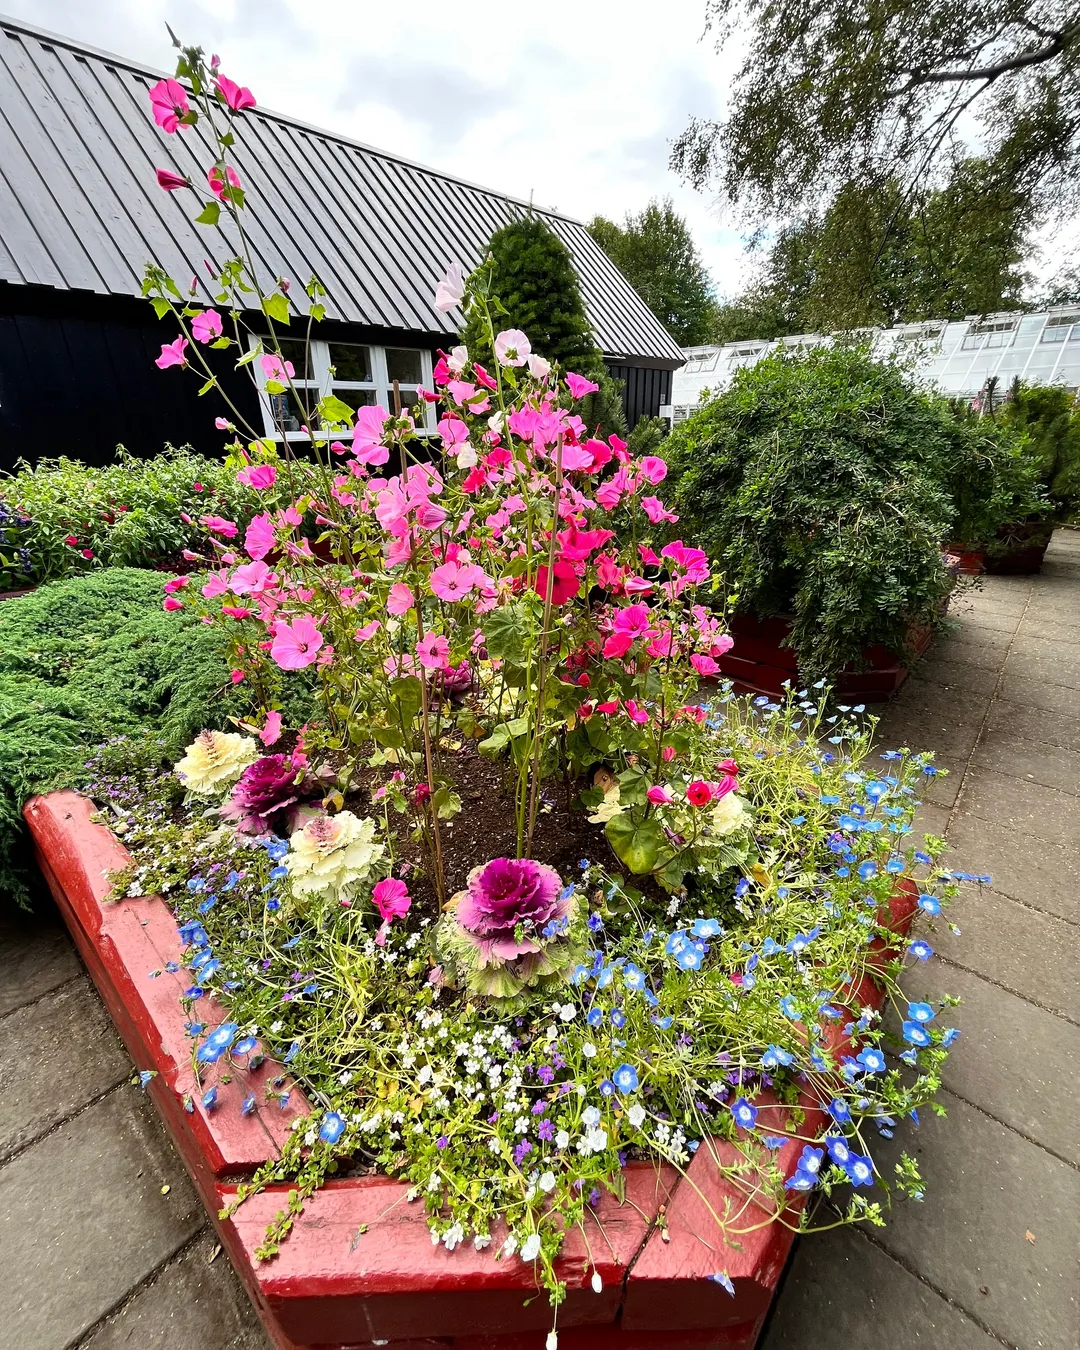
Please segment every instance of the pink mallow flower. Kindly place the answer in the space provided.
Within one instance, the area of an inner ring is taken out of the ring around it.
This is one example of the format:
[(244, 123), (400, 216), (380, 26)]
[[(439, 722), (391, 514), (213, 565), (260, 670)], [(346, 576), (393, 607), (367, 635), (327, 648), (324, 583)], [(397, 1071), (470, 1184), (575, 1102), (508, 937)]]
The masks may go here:
[(465, 600), (475, 589), (490, 584), (490, 580), (478, 564), (459, 564), (455, 562), (447, 562), (436, 568), (431, 572), (429, 580), (433, 594), (443, 601), (452, 602)]
[(448, 639), (444, 635), (428, 632), (417, 645), (416, 655), (422, 666), (429, 670), (439, 670), (446, 666), (450, 648)]
[(386, 603), (387, 610), (391, 615), (398, 616), (402, 615), (414, 606), (415, 600), (412, 590), (406, 583), (398, 582), (391, 586)]
[(159, 168), (156, 171), (156, 178), (160, 187), (167, 191), (177, 191), (191, 186), (190, 180), (183, 176), (170, 170)]
[(566, 384), (573, 398), (579, 399), (590, 393), (597, 392), (599, 388), (598, 384), (576, 373), (568, 372), (565, 377)]
[(517, 329), (501, 331), (496, 337), (494, 343), (494, 351), (497, 361), (502, 365), (518, 367), (524, 365), (531, 352), (531, 344), (525, 333)]
[(239, 189), (241, 185), (239, 177), (231, 166), (227, 166), (225, 172), (225, 178), (223, 179), (220, 168), (215, 165), (207, 171), (207, 180), (212, 192), (221, 201), (225, 201), (226, 183), (230, 188)]
[(690, 661), (694, 669), (700, 676), (708, 678), (716, 675), (720, 669), (717, 663), (711, 656), (694, 653), (690, 657)]
[(257, 490), (265, 490), (274, 486), (277, 475), (276, 466), (264, 464), (249, 466), (237, 472), (237, 481), (244, 485)]
[(364, 405), (357, 410), (352, 439), (352, 447), (353, 453), (359, 462), (373, 466), (385, 464), (389, 458), (389, 449), (381, 443), (386, 422), (389, 417), (388, 411), (380, 405)]
[(203, 311), (196, 315), (192, 321), (192, 333), (196, 340), (203, 344), (207, 344), (221, 337), (223, 332), (223, 326), (221, 318), (217, 311), (212, 309)]
[(200, 518), (200, 522), (205, 528), (226, 538), (234, 538), (238, 533), (238, 528), (235, 523), (219, 516), (207, 515)]
[(155, 121), (168, 134), (173, 134), (179, 130), (185, 129), (188, 124), (180, 120), (191, 111), (184, 88), (173, 77), (160, 80), (147, 91), (151, 102)]
[(668, 471), (667, 463), (661, 457), (648, 455), (644, 457), (640, 463), (639, 470), (640, 475), (655, 487), (666, 478)]
[(155, 360), (155, 365), (163, 370), (173, 366), (184, 367), (188, 364), (185, 352), (188, 345), (188, 340), (179, 335), (172, 343), (162, 344), (160, 356)]
[(267, 353), (260, 358), (260, 365), (267, 380), (282, 383), (295, 377), (295, 371), (293, 364), (287, 360), (283, 361), (277, 354)]
[(404, 917), (411, 905), (411, 900), (406, 883), (398, 879), (390, 877), (376, 883), (373, 889), (372, 900), (382, 919), (389, 924), (393, 919)]
[(312, 621), (305, 616), (299, 616), (291, 625), (283, 621), (277, 622), (270, 652), (271, 657), (282, 669), (304, 669), (316, 660), (324, 642), (323, 635)]
[(449, 264), (445, 277), (437, 285), (434, 301), (435, 307), (442, 312), (447, 312), (460, 304), (464, 296), (465, 286), (462, 265), (456, 261)]
[(242, 87), (224, 75), (218, 75), (215, 81), (215, 88), (231, 111), (239, 112), (256, 106), (256, 101), (249, 88)]
[(664, 521), (674, 523), (679, 520), (679, 516), (665, 507), (664, 503), (655, 496), (642, 496), (641, 505), (651, 523), (656, 524)]
[(261, 560), (274, 549), (276, 542), (275, 531), (270, 517), (264, 513), (253, 517), (246, 528), (244, 543), (245, 550), (252, 559)]
[(483, 962), (508, 961), (541, 951), (539, 939), (547, 923), (564, 919), (569, 911), (569, 898), (561, 900), (562, 883), (557, 871), (533, 860), (500, 858), (473, 869), (457, 904), (456, 919), (461, 928), (476, 945)]
[(259, 733), (259, 738), (265, 746), (274, 745), (280, 737), (282, 729), (282, 716), (279, 711), (273, 710), (267, 714), (263, 728)]
[(656, 636), (656, 630), (650, 628), (651, 612), (648, 606), (643, 603), (638, 603), (622, 608), (616, 613), (614, 621), (614, 630), (605, 643), (602, 655), (607, 659), (619, 658), (626, 654), (636, 639)]
[(659, 785), (648, 788), (647, 797), (650, 802), (654, 804), (672, 804), (675, 799), (666, 786)]

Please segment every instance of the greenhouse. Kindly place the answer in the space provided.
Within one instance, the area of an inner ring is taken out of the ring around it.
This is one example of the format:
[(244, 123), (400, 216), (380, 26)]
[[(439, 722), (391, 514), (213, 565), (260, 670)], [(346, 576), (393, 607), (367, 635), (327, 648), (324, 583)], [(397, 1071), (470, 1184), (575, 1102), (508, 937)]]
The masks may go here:
[[(921, 380), (948, 396), (976, 398), (992, 378), (1005, 388), (1016, 377), (1034, 383), (1080, 387), (1080, 305), (1034, 313), (1004, 312), (952, 322), (937, 320), (897, 325), (889, 329), (862, 330), (853, 335), (871, 340), (875, 356), (898, 356), (913, 363)], [(834, 340), (822, 334), (801, 334), (770, 340), (746, 340), (686, 349), (686, 364), (674, 376), (671, 407), (660, 410), (673, 424), (681, 421), (702, 402), (705, 392), (725, 389), (737, 369), (754, 365), (764, 354), (778, 350), (818, 346)]]

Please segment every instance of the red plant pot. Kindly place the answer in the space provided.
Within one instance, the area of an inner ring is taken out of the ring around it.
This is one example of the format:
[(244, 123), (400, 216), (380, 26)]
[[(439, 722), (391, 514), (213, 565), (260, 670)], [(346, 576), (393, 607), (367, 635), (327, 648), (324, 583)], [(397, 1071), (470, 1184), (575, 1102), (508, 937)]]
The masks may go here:
[(984, 571), (986, 559), (986, 548), (972, 548), (959, 545), (950, 545), (944, 551), (946, 562), (950, 570), (955, 573), (969, 576), (980, 575)]
[[(1033, 575), (1040, 571), (1054, 528), (1043, 521), (1003, 526), (998, 531), (996, 548), (987, 551), (985, 570), (988, 574), (1005, 575)], [(997, 548), (1005, 549), (998, 553)]]
[[(91, 975), (137, 1067), (156, 1073), (147, 1087), (277, 1350), (352, 1350), (384, 1344), (392, 1350), (540, 1350), (553, 1315), (528, 1265), (467, 1246), (451, 1253), (432, 1244), (422, 1206), (406, 1202), (407, 1185), (378, 1175), (331, 1181), (312, 1198), (273, 1261), (258, 1263), (254, 1255), (272, 1218), (285, 1206), (289, 1186), (275, 1186), (246, 1201), (231, 1219), (218, 1219), (242, 1179), (279, 1151), (294, 1121), (308, 1115), (308, 1103), (281, 1065), (269, 1060), (252, 1072), (213, 1065), (196, 1080), (180, 997), (186, 972), (164, 970), (182, 957), (182, 945), (169, 907), (158, 897), (108, 899), (109, 873), (125, 866), (130, 857), (111, 831), (93, 821), (93, 803), (71, 791), (33, 798), (24, 809), (38, 861)], [(561, 1350), (752, 1350), (794, 1240), (790, 1228), (759, 1214), (762, 1226), (722, 1253), (699, 1238), (729, 1202), (742, 1209), (748, 1196), (720, 1175), (711, 1158), (733, 1161), (732, 1147), (716, 1139), (699, 1147), (683, 1179), (673, 1166), (632, 1163), (626, 1168), (627, 1205), (605, 1195), (585, 1234), (570, 1232), (557, 1266), (568, 1293), (557, 1314)], [(890, 925), (905, 933), (916, 906), (914, 886), (906, 881), (890, 903)], [(852, 1008), (882, 1004), (881, 990), (868, 978), (841, 999)], [(780, 1131), (789, 1111), (763, 1093), (756, 1104)], [(282, 1076), (289, 1091), (285, 1109), (264, 1100), (266, 1083)], [(793, 1172), (802, 1142), (791, 1139), (777, 1154), (781, 1167)], [(804, 1091), (799, 1104), (810, 1122), (826, 1123), (819, 1101)], [(198, 1005), (201, 1021), (224, 1020), (224, 1010), (207, 996)], [(734, 1284), (734, 1297), (708, 1278), (720, 1264)], [(209, 1113), (200, 1100), (210, 1085), (219, 1084), (219, 1104)], [(259, 1103), (250, 1115), (240, 1115), (239, 1104), (250, 1091)], [(594, 1268), (604, 1284), (599, 1294), (590, 1287)], [(840, 1049), (839, 1033), (831, 1022), (832, 1051)], [(878, 940), (877, 960), (892, 955)]]
[[(782, 697), (784, 681), (796, 683), (800, 680), (797, 653), (789, 644), (794, 619), (786, 614), (761, 620), (751, 615), (736, 615), (729, 621), (734, 647), (718, 659), (721, 674), (733, 680), (737, 692), (764, 694), (774, 698)], [(833, 695), (839, 699), (862, 702), (879, 702), (888, 699), (900, 688), (910, 671), (903, 658), (878, 643), (863, 651), (863, 670), (849, 664), (839, 673), (833, 685)], [(932, 625), (913, 625), (909, 633), (909, 643), (916, 656), (921, 655), (932, 639)]]

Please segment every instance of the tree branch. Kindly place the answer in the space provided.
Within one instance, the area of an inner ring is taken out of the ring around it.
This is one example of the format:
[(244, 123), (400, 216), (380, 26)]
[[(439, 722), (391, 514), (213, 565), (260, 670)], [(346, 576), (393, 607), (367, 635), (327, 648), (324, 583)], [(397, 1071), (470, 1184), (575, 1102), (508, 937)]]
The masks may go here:
[(888, 98), (896, 98), (922, 85), (981, 80), (992, 82), (1004, 74), (1046, 62), (1060, 54), (1069, 41), (1080, 32), (1080, 20), (1057, 33), (1050, 42), (1035, 50), (1017, 54), (988, 66), (955, 70), (921, 72), (917, 71), (902, 71), (898, 73), (911, 76), (907, 84), (889, 94)]

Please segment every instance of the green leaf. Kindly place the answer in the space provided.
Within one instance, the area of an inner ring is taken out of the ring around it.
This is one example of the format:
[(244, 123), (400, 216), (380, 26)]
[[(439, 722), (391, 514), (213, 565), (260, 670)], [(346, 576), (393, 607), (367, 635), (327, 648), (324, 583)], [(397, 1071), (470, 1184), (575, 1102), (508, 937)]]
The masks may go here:
[(647, 793), (650, 782), (649, 776), (638, 769), (629, 769), (617, 775), (620, 788), (620, 801), (624, 806), (645, 805), (647, 798)]
[(203, 224), (209, 226), (214, 226), (218, 224), (220, 215), (220, 204), (214, 200), (206, 203), (201, 213), (195, 217), (195, 223)]
[(655, 818), (636, 821), (634, 812), (623, 812), (609, 819), (605, 826), (605, 834), (617, 857), (634, 873), (640, 875), (652, 872), (658, 863), (662, 849), (666, 841), (662, 830)]
[(495, 754), (502, 750), (509, 742), (510, 738), (505, 725), (500, 725), (494, 729), (488, 737), (478, 742), (477, 747), (478, 751), (485, 754)]
[(515, 661), (529, 648), (529, 639), (533, 627), (530, 614), (518, 600), (511, 604), (492, 611), (486, 618), (482, 626), (489, 657), (496, 659)]
[(324, 305), (320, 304), (313, 304), (310, 308), (309, 313), (311, 318), (316, 322), (320, 322), (325, 318), (326, 310)]
[(374, 726), (371, 731), (372, 738), (380, 745), (396, 749), (404, 747), (404, 737), (400, 727), (390, 726)]
[(278, 291), (273, 294), (262, 298), (262, 308), (265, 314), (270, 318), (285, 325), (289, 325), (289, 303), (287, 297)]
[(150, 302), (157, 316), (160, 320), (170, 314), (172, 310), (172, 305), (170, 301), (163, 297), (158, 296), (151, 298)]
[(320, 400), (318, 407), (318, 411), (321, 422), (328, 422), (349, 424), (353, 416), (353, 410), (347, 403), (333, 395), (329, 395)]
[(216, 376), (211, 376), (198, 391), (198, 396), (202, 396), (217, 386), (217, 380)]
[(437, 789), (432, 797), (432, 803), (439, 819), (449, 819), (460, 812), (462, 808), (461, 800), (458, 794), (447, 787), (443, 786)]
[(400, 676), (390, 681), (389, 692), (392, 700), (398, 707), (405, 720), (411, 720), (419, 711), (422, 705), (422, 692), (419, 679), (414, 676)]

